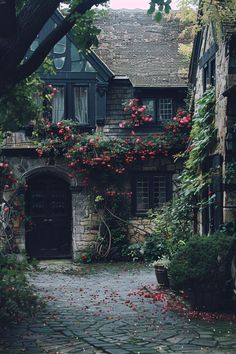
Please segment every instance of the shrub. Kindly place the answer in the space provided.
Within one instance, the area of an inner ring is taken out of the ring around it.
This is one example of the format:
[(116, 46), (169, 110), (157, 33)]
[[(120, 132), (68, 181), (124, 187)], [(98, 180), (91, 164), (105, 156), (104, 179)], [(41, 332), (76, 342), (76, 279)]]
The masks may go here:
[(174, 255), (171, 261), (169, 270), (174, 287), (184, 289), (198, 287), (205, 287), (217, 289), (217, 291), (224, 292), (231, 290), (232, 282), (230, 270), (232, 249), (236, 241), (236, 235), (229, 235), (222, 232), (218, 232), (209, 236), (203, 235), (202, 236), (196, 235), (192, 236), (186, 243), (182, 245)]
[(26, 277), (25, 272), (27, 270), (28, 264), (25, 260), (21, 262), (17, 260), (15, 256), (11, 255), (11, 256), (0, 255), (0, 325), (7, 325), (12, 322), (17, 322), (21, 320), (26, 316), (34, 314), (41, 304), (34, 292), (32, 288), (30, 287)]
[(144, 243), (142, 242), (137, 242), (129, 245), (127, 254), (129, 258), (133, 259), (131, 260), (134, 261), (143, 261), (144, 259)]
[(182, 198), (174, 198), (171, 202), (167, 203), (160, 209), (149, 215), (153, 218), (155, 226), (154, 231), (150, 238), (147, 239), (146, 247), (147, 251), (145, 252), (146, 256), (150, 260), (154, 260), (164, 255), (172, 256), (182, 243), (183, 243), (191, 237), (192, 233), (192, 211), (191, 209)]
[(143, 258), (147, 261), (153, 261), (157, 259), (162, 257), (163, 255), (167, 255), (169, 254), (166, 240), (164, 236), (158, 232), (156, 232), (151, 235), (147, 237), (143, 245)]

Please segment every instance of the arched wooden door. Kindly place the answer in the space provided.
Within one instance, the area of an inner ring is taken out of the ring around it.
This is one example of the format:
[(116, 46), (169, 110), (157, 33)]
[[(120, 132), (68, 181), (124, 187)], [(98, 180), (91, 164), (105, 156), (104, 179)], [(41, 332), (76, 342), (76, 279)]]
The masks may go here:
[(28, 256), (38, 258), (62, 258), (71, 256), (71, 194), (68, 183), (63, 180), (51, 175), (41, 175), (36, 177), (29, 179), (25, 202), (26, 217), (26, 251)]

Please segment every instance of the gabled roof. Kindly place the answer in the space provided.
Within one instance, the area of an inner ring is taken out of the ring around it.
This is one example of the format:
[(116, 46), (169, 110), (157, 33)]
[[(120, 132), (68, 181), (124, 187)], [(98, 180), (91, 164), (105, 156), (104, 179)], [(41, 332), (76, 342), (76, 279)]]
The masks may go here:
[(186, 86), (187, 82), (181, 77), (180, 68), (186, 68), (181, 55), (178, 51), (180, 42), (179, 35), (183, 28), (178, 19), (173, 16), (168, 19), (163, 19), (160, 23), (156, 23), (151, 16), (148, 16), (146, 10), (113, 10), (109, 9), (108, 14), (100, 19), (97, 25), (102, 29), (99, 40), (99, 47), (94, 51), (116, 76), (128, 76), (134, 87), (181, 87)]

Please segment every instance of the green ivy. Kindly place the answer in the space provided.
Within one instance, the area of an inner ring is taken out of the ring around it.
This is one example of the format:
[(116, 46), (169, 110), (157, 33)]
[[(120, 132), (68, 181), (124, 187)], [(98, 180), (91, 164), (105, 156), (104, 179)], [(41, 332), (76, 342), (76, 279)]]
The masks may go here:
[(163, 244), (167, 244), (168, 254), (174, 254), (180, 245), (185, 243), (193, 233), (193, 221), (199, 208), (212, 200), (214, 195), (206, 201), (200, 198), (201, 192), (211, 181), (213, 171), (202, 173), (202, 164), (213, 149), (216, 143), (216, 130), (214, 125), (215, 103), (215, 93), (213, 88), (206, 90), (203, 95), (196, 103), (196, 112), (193, 117), (193, 123), (190, 135), (189, 145), (185, 153), (179, 156), (186, 158), (186, 160), (183, 171), (178, 179), (179, 184), (177, 194), (171, 203), (166, 205), (154, 214), (155, 225), (155, 231), (153, 237), (163, 237)]
[(228, 184), (232, 183), (233, 179), (235, 178), (236, 172), (236, 161), (233, 161), (226, 163), (225, 168), (225, 183)]
[(205, 91), (202, 97), (197, 101), (196, 108), (196, 112), (193, 117), (193, 124), (190, 136), (190, 142), (187, 151), (187, 158), (183, 172), (179, 178), (180, 184), (180, 192), (181, 196), (186, 198), (189, 200), (194, 199), (209, 183), (211, 179), (211, 173), (202, 173), (202, 164), (212, 151), (216, 144), (216, 130), (214, 122), (215, 110), (215, 92), (212, 88)]

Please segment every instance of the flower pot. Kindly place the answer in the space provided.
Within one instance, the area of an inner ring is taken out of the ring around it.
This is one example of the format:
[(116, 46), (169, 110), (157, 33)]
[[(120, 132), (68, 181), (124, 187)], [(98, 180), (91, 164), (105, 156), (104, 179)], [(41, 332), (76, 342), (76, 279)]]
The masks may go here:
[(155, 268), (155, 272), (158, 284), (161, 286), (169, 287), (167, 286), (169, 286), (169, 282), (167, 270), (166, 268), (160, 266), (156, 266)]

